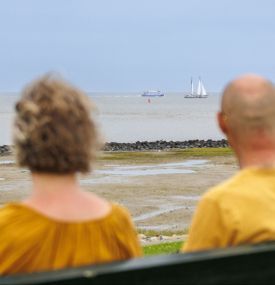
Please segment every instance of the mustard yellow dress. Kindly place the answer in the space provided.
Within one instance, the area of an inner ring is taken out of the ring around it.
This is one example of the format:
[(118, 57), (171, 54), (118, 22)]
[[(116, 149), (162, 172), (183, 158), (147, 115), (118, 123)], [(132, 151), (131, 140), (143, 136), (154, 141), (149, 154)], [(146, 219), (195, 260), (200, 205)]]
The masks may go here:
[(50, 270), (91, 264), (108, 262), (142, 256), (142, 252), (138, 240), (136, 233), (129, 214), (124, 208), (113, 203), (111, 211), (107, 216), (94, 220), (82, 222), (69, 222), (59, 221), (48, 217), (28, 207), (18, 203), (13, 203), (5, 205), (0, 211), (0, 275)]

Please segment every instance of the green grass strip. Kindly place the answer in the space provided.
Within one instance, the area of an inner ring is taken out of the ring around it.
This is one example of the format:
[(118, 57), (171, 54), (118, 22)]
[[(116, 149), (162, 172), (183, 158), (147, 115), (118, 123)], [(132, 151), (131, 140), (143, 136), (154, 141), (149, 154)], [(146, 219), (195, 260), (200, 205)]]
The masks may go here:
[(176, 159), (178, 160), (183, 158), (198, 157), (207, 157), (216, 156), (233, 155), (231, 148), (227, 147), (225, 148), (192, 148), (176, 150), (151, 151), (135, 151), (131, 152), (129, 151), (121, 152), (123, 151), (113, 152), (102, 152), (99, 158), (99, 160), (103, 161), (108, 160), (106, 161), (113, 160), (130, 160), (134, 162), (157, 161), (157, 160)]
[(143, 247), (143, 251), (145, 256), (154, 255), (167, 254), (171, 254), (176, 253), (179, 251), (183, 244), (183, 242), (179, 241), (181, 242), (171, 242), (158, 244), (152, 245), (147, 245)]

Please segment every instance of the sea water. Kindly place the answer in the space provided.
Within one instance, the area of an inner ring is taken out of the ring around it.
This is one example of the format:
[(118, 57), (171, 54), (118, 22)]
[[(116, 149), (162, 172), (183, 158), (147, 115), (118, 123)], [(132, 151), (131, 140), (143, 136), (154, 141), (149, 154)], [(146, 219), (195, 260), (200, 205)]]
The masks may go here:
[[(184, 93), (166, 93), (164, 97), (148, 98), (143, 97), (138, 93), (89, 93), (90, 98), (95, 104), (97, 108), (96, 118), (102, 133), (107, 142), (126, 142), (164, 140), (172, 140), (207, 139), (219, 139), (224, 138), (218, 128), (216, 121), (216, 114), (219, 109), (220, 99), (220, 95), (216, 93), (209, 94), (209, 97), (205, 99), (190, 99), (184, 98)], [(0, 120), (1, 124), (0, 133), (0, 145), (12, 143), (12, 124), (14, 113), (14, 105), (19, 95), (16, 93), (0, 93)]]

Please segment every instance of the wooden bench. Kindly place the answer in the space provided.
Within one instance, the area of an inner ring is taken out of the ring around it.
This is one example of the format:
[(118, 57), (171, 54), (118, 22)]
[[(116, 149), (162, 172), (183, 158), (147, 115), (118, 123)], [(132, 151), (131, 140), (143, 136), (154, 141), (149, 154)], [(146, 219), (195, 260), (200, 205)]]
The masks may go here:
[(225, 249), (184, 254), (177, 254), (161, 256), (156, 256), (132, 260), (101, 265), (87, 266), (76, 268), (56, 271), (37, 273), (27, 275), (0, 277), (0, 284), (73, 284), (140, 284), (144, 285), (149, 284), (270, 284), (275, 283), (275, 242), (263, 244), (243, 246)]

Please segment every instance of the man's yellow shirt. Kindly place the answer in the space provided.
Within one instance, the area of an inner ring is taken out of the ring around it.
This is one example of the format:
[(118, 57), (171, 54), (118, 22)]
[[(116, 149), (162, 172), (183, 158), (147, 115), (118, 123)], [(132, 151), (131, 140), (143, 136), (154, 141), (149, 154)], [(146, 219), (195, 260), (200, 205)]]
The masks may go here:
[(235, 176), (223, 183), (211, 189), (204, 195), (199, 203), (192, 222), (187, 241), (181, 251), (191, 251), (211, 249), (250, 243), (256, 243), (271, 240), (275, 240), (275, 168), (248, 168), (241, 171)]

